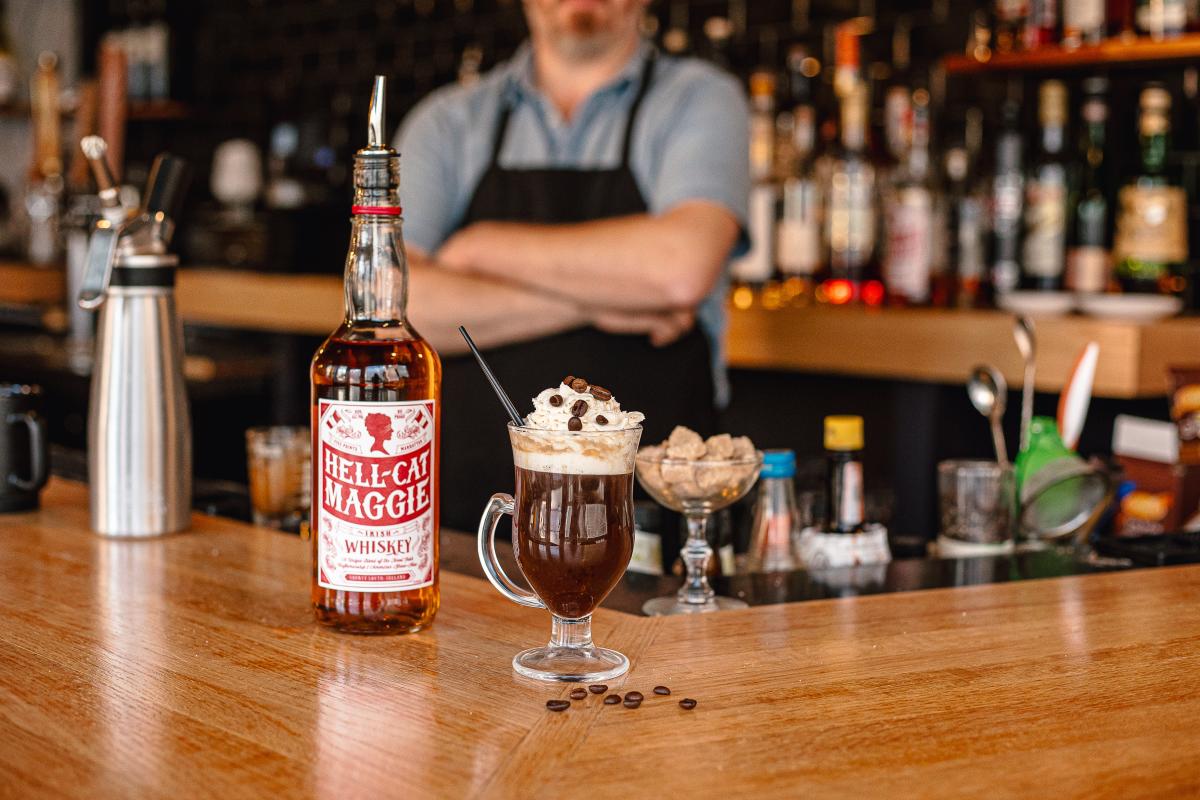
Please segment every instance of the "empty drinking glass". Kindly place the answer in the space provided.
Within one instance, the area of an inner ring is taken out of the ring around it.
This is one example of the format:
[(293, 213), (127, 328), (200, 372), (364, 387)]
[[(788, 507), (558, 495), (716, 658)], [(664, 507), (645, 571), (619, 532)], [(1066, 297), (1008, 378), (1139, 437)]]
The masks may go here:
[(941, 536), (938, 547), (952, 553), (964, 553), (969, 550), (992, 551), (1010, 549), (1013, 543), (1014, 482), (1012, 467), (992, 461), (982, 460), (949, 460), (938, 463), (938, 483), (941, 519)]

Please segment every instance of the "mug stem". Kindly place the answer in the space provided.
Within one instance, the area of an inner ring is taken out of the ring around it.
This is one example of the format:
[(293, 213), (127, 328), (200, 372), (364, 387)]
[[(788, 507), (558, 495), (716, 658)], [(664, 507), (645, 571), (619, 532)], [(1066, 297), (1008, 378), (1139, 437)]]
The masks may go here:
[(550, 642), (550, 647), (580, 649), (593, 647), (591, 628), (591, 614), (577, 619), (567, 619), (552, 615), (552, 632)]

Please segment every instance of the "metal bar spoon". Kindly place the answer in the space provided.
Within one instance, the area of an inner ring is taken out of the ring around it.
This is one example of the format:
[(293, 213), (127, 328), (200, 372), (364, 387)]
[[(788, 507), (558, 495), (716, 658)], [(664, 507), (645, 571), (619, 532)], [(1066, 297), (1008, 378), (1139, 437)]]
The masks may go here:
[(1006, 409), (1007, 385), (1003, 375), (994, 367), (990, 365), (975, 366), (967, 385), (968, 396), (973, 406), (989, 421), (997, 459), (1000, 464), (1006, 467), (1009, 463), (1006, 444), (1002, 428), (1002, 419)]
[(1036, 339), (1033, 321), (1029, 317), (1021, 316), (1015, 319), (1013, 330), (1014, 338), (1024, 361), (1019, 447), (1022, 452), (1028, 447), (1030, 425), (1033, 413), (1036, 366)]

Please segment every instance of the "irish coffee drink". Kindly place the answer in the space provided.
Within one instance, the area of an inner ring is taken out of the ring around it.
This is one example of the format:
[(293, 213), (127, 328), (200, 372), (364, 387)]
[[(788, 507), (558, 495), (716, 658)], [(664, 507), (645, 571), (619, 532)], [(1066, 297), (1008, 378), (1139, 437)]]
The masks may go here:
[[(522, 605), (547, 608), (554, 616), (550, 646), (525, 651), (514, 657), (514, 669), (524, 676), (547, 680), (596, 681), (611, 679), (627, 671), (629, 662), (622, 654), (592, 645), (589, 617), (621, 578), (631, 558), (633, 543), (633, 484), (634, 460), (641, 432), (641, 413), (623, 411), (607, 390), (570, 376), (558, 387), (545, 390), (535, 400), (535, 411), (526, 418), (526, 426), (509, 425), (515, 470), (515, 496), (494, 495), (479, 526), (480, 560), (489, 579), (503, 594)], [(513, 514), (513, 545), (518, 565), (534, 592), (525, 591), (506, 576), (495, 557), (494, 529), (501, 513)]]

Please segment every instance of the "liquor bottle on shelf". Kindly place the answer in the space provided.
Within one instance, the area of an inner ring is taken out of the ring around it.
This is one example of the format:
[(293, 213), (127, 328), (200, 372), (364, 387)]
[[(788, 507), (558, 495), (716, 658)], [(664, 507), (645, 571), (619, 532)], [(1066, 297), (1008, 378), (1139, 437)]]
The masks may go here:
[(0, 108), (6, 108), (14, 104), (18, 96), (19, 90), (19, 69), (17, 60), (8, 31), (6, 19), (6, 4), (0, 1)]
[(1161, 40), (1181, 36), (1186, 27), (1188, 15), (1186, 0), (1137, 0), (1135, 14), (1137, 30), (1155, 40)]
[(798, 46), (789, 50), (788, 61), (789, 109), (783, 111), (791, 125), (790, 156), (781, 175), (781, 201), (776, 232), (776, 258), (782, 278), (782, 300), (789, 305), (808, 305), (814, 298), (815, 283), (821, 260), (821, 233), (820, 226), (821, 194), (815, 166), (816, 131), (816, 112), (813, 105), (812, 80), (817, 74), (816, 60), (808, 56), (806, 49)]
[(1032, 50), (1058, 43), (1059, 6), (1059, 0), (1030, 0), (1028, 13), (1021, 34), (1023, 49)]
[(905, 160), (911, 143), (914, 111), (912, 100), (913, 92), (910, 69), (911, 20), (902, 14), (896, 21), (892, 37), (892, 73), (884, 95), (884, 142), (890, 163), (898, 165)]
[(1039, 90), (1039, 120), (1041, 135), (1038, 149), (1028, 174), (1024, 215), (1025, 225), (1023, 248), (1023, 283), (1025, 288), (1050, 291), (1061, 289), (1065, 262), (1066, 224), (1068, 199), (1067, 169), (1063, 153), (1066, 118), (1066, 88), (1061, 81), (1050, 80), (1042, 83)]
[(29, 222), (27, 236), (27, 255), (30, 262), (39, 266), (48, 266), (58, 262), (60, 254), (60, 230), (64, 176), (61, 142), (61, 127), (58, 58), (54, 53), (46, 51), (38, 55), (36, 71), (31, 80), (30, 92), (31, 100), (33, 158), (25, 199), (25, 204)]
[(1062, 45), (1070, 50), (1085, 44), (1090, 45), (1098, 44), (1104, 37), (1106, 25), (1105, 12), (1105, 0), (1063, 0), (1063, 19)]
[(1021, 35), (1026, 23), (1026, 19), (1030, 10), (1030, 0), (996, 0), (993, 7), (995, 36), (995, 45), (997, 52), (1006, 53), (1019, 49), (1021, 45)]
[(985, 201), (973, 184), (972, 164), (969, 147), (964, 143), (955, 143), (946, 149), (945, 158), (947, 221), (947, 263), (954, 282), (948, 293), (954, 306), (961, 308), (979, 308), (986, 304)]
[(864, 297), (863, 291), (875, 265), (877, 216), (876, 197), (876, 171), (867, 153), (867, 86), (857, 80), (849, 89), (841, 104), (841, 142), (830, 161), (830, 179), (822, 182), (827, 189), (824, 223), (824, 239), (829, 275), (820, 288), (821, 298), (834, 305), (855, 302), (877, 302), (883, 298)]
[(1067, 256), (1066, 288), (1078, 292), (1102, 292), (1106, 290), (1111, 272), (1109, 253), (1106, 247), (1109, 223), (1108, 205), (1105, 190), (1104, 162), (1108, 108), (1107, 96), (1108, 80), (1096, 75), (1083, 81), (1084, 100), (1081, 107), (1080, 160), (1082, 172), (1078, 197), (1073, 210), (1072, 241)]
[(859, 416), (826, 416), (824, 422), (824, 442), (828, 471), (829, 512), (828, 531), (838, 533), (854, 533), (862, 531), (865, 518), (865, 495), (862, 464), (863, 437), (863, 419)]
[(429, 627), (439, 606), (438, 561), (439, 498), (438, 469), (441, 412), (441, 366), (437, 353), (406, 321), (407, 267), (401, 232), (398, 154), (388, 146), (384, 125), (384, 77), (376, 76), (371, 103), (368, 146), (356, 153), (353, 173), (354, 193), (351, 241), (345, 271), (346, 318), (317, 351), (312, 362), (312, 601), (318, 622), (342, 631), (361, 633), (406, 633)]
[(996, 141), (994, 172), (991, 183), (991, 219), (992, 223), (991, 282), (995, 293), (1000, 294), (1017, 289), (1020, 277), (1019, 259), (1020, 255), (1021, 227), (1024, 203), (1023, 139), (1018, 126), (1020, 103), (1010, 96), (1002, 110), (1003, 124)]
[(1123, 291), (1148, 293), (1181, 291), (1179, 271), (1188, 258), (1186, 196), (1182, 189), (1169, 183), (1165, 170), (1169, 145), (1171, 96), (1161, 84), (1149, 84), (1140, 95), (1139, 140), (1141, 155), (1141, 174), (1119, 191), (1118, 202), (1119, 209), (1113, 247), (1117, 279)]
[(750, 78), (749, 156), (752, 185), (749, 199), (748, 218), (750, 250), (731, 264), (731, 272), (734, 284), (732, 296), (734, 305), (739, 308), (748, 308), (753, 304), (755, 291), (772, 278), (774, 270), (774, 236), (773, 231), (777, 190), (775, 179), (775, 75), (768, 70), (758, 70)]
[(1106, 23), (1107, 33), (1111, 37), (1123, 40), (1129, 40), (1135, 38), (1137, 34), (1135, 19), (1136, 0), (1106, 0)]
[(883, 279), (889, 303), (896, 305), (921, 305), (929, 302), (933, 251), (934, 186), (929, 161), (929, 92), (923, 88), (913, 93), (911, 142), (904, 160), (892, 173), (885, 214), (885, 240), (883, 258)]

